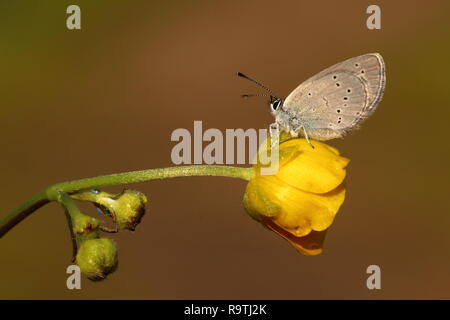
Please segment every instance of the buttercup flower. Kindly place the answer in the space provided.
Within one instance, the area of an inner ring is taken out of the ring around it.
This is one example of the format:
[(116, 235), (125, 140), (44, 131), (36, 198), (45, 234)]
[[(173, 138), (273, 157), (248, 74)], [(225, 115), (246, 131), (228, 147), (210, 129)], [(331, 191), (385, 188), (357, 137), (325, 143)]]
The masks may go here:
[(322, 253), (322, 246), (326, 231), (331, 225), (345, 197), (345, 169), (350, 159), (341, 157), (338, 150), (322, 142), (312, 141), (314, 150), (305, 139), (295, 138), (279, 143), (279, 171), (273, 175), (261, 175), (261, 166), (259, 162), (254, 166), (255, 176), (250, 181), (247, 186), (243, 201), (246, 211), (256, 220), (288, 241), (300, 252), (307, 255), (316, 255)]
[(96, 239), (91, 239), (81, 242), (76, 258), (76, 262), (82, 273), (92, 280), (101, 280), (116, 269), (118, 260), (117, 257), (117, 249), (113, 240), (106, 238), (100, 238)]

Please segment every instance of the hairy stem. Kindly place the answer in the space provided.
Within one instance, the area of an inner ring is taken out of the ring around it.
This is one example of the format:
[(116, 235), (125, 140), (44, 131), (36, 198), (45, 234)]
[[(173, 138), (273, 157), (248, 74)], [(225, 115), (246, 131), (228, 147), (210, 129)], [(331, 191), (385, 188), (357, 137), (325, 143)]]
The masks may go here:
[(101, 176), (72, 181), (60, 183), (51, 186), (40, 192), (27, 200), (0, 219), (0, 238), (20, 222), (33, 212), (51, 201), (57, 201), (60, 195), (59, 192), (72, 193), (85, 189), (93, 189), (111, 186), (123, 185), (154, 180), (179, 177), (194, 176), (217, 176), (237, 178), (249, 180), (253, 177), (253, 168), (245, 168), (226, 166), (202, 165), (195, 165), (193, 166), (180, 166), (164, 168), (152, 169), (115, 174)]

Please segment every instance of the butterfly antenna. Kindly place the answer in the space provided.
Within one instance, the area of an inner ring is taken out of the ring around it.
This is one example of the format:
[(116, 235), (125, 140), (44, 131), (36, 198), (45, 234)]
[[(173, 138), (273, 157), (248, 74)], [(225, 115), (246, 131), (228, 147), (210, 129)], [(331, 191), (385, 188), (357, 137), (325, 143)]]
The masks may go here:
[(269, 92), (273, 94), (272, 90), (268, 88), (268, 87), (257, 81), (240, 72), (237, 72), (237, 76), (244, 78), (254, 83), (263, 88)]
[(268, 94), (243, 94), (242, 97), (244, 98), (257, 97), (262, 96), (266, 96), (273, 97), (272, 95)]

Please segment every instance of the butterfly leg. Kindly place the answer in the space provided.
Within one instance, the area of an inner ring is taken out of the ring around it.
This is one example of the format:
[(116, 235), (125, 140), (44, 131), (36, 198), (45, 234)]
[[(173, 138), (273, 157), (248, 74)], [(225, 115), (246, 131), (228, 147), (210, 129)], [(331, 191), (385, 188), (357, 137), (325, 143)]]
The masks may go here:
[(269, 127), (270, 133), (271, 134), (274, 132), (278, 132), (279, 130), (279, 124), (276, 122), (272, 123)]
[(299, 134), (297, 134), (299, 133), (293, 130), (292, 130), (289, 132), (291, 136), (296, 138), (296, 136), (297, 138)]
[(309, 139), (309, 137), (306, 130), (304, 126), (302, 126), (302, 127), (304, 134), (305, 138), (310, 146), (314, 149), (314, 147), (311, 143)]
[(269, 130), (271, 141), (271, 146), (274, 147), (275, 147), (276, 144), (278, 144), (279, 136), (279, 125), (277, 122), (270, 124)]

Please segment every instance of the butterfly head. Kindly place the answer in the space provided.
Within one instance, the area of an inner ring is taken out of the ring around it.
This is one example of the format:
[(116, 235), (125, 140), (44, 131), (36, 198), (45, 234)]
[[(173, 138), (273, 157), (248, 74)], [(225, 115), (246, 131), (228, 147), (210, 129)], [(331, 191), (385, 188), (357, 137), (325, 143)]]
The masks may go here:
[(241, 96), (245, 98), (246, 98), (258, 96), (267, 96), (270, 98), (269, 103), (270, 110), (273, 115), (280, 113), (278, 112), (282, 110), (283, 100), (284, 99), (279, 98), (276, 96), (274, 94), (268, 87), (253, 79), (242, 73), (238, 72), (237, 76), (244, 78), (256, 84), (267, 91), (267, 93), (261, 94), (245, 94)]
[(270, 99), (269, 104), (271, 113), (275, 115), (276, 114), (282, 109), (283, 101), (281, 98), (277, 98), (277, 97), (270, 96)]

